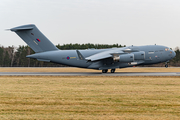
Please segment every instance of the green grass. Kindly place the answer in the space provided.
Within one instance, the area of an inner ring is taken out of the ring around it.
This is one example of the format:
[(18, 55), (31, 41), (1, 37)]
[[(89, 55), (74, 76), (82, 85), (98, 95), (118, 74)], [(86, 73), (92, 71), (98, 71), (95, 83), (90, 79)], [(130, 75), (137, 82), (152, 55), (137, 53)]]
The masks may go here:
[(142, 119), (170, 119), (180, 119), (180, 77), (52, 77), (48, 76), (44, 77), (0, 77), (0, 119), (87, 119), (123, 119), (127, 120)]

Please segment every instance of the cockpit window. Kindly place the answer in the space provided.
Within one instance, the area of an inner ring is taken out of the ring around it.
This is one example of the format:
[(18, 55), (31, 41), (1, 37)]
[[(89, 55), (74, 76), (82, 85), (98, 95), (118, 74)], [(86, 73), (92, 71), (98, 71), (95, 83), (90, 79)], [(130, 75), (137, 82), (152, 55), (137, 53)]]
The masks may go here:
[(165, 51), (169, 51), (169, 48), (165, 48)]

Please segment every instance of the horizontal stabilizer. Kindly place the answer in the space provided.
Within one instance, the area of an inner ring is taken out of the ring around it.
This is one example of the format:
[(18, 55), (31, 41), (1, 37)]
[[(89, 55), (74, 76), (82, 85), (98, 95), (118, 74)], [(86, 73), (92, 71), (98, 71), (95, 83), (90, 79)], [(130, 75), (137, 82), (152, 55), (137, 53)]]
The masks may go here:
[(31, 25), (23, 25), (25, 26), (21, 26), (10, 29), (11, 31), (16, 32), (14, 31), (25, 30), (32, 30), (33, 28), (33, 26)]
[(41, 59), (37, 59), (38, 61), (49, 62), (51, 61), (49, 60)]

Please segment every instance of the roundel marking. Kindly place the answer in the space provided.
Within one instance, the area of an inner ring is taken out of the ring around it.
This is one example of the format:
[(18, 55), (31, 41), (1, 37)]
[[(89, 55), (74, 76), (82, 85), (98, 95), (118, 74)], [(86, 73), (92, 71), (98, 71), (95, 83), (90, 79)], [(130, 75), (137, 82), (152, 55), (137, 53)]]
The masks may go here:
[(39, 42), (40, 42), (42, 41), (37, 38), (36, 40)]
[(69, 58), (71, 57), (67, 56), (67, 60), (71, 59)]

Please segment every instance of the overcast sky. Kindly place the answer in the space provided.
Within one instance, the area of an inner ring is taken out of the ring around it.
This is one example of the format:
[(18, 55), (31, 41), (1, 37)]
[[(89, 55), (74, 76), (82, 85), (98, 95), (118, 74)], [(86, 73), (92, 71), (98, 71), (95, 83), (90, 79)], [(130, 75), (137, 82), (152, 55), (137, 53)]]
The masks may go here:
[(19, 38), (15, 33), (9, 31), (5, 31), (5, 29), (16, 27), (20, 25), (31, 24), (35, 24), (40, 30), (43, 33), (56, 45), (58, 44), (77, 43), (81, 44), (85, 43), (102, 44), (116, 44), (116, 43), (129, 46), (130, 45), (150, 45), (155, 44), (168, 46), (174, 49), (176, 46), (180, 46), (180, 0), (0, 0), (0, 45), (7, 46), (13, 46), (26, 45), (26, 43)]

